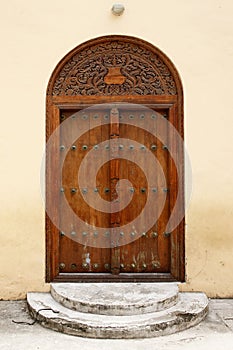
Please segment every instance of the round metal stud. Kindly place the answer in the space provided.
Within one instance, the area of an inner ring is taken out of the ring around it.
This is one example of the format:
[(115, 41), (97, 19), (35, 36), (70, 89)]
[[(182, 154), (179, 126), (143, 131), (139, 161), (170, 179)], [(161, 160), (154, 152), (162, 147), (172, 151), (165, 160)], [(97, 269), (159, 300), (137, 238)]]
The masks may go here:
[(157, 188), (152, 188), (152, 192), (156, 193), (157, 192)]
[(154, 238), (158, 237), (158, 233), (156, 232), (152, 232), (152, 237)]
[(61, 115), (60, 118), (61, 122), (62, 121), (65, 119), (65, 115)]
[(124, 146), (123, 145), (119, 145), (119, 150), (123, 150), (124, 148)]
[(88, 118), (88, 116), (87, 115), (83, 115), (82, 118), (83, 120), (87, 120)]
[(83, 194), (87, 194), (88, 193), (88, 189), (87, 188), (83, 188), (82, 191)]
[(64, 192), (64, 188), (62, 186), (60, 189), (61, 194), (62, 193)]
[(94, 269), (97, 269), (99, 265), (97, 264), (99, 263), (94, 263), (93, 266)]
[(60, 262), (59, 267), (61, 270), (65, 268), (65, 263), (61, 263)]
[(76, 150), (76, 146), (74, 145), (72, 145), (71, 148), (71, 150)]
[(140, 117), (140, 119), (145, 119), (145, 115), (143, 114), (141, 114)]
[(131, 236), (134, 237), (135, 236), (135, 232), (131, 232)]
[(164, 232), (164, 237), (166, 237), (166, 238), (170, 237), (170, 232)]
[(123, 263), (121, 263), (120, 266), (120, 268), (124, 269), (123, 268), (125, 267)]
[(164, 150), (168, 150), (168, 146), (167, 145), (163, 145), (162, 149)]
[(110, 236), (110, 232), (108, 231), (107, 231), (104, 233), (105, 237), (109, 237)]
[(128, 190), (132, 193), (136, 192), (134, 191), (136, 190), (132, 187)]
[(93, 149), (94, 147), (94, 150), (98, 150), (99, 149), (99, 145), (94, 145)]
[(152, 265), (153, 268), (159, 268), (160, 267), (160, 263), (158, 262), (153, 262)]
[(130, 150), (133, 150), (134, 148), (133, 144), (132, 146), (131, 144), (129, 147)]
[(144, 237), (146, 237), (146, 232), (142, 232), (141, 236)]
[(87, 145), (83, 145), (82, 148), (83, 150), (87, 150), (88, 148), (88, 146)]
[(143, 145), (141, 146), (140, 147), (141, 150), (145, 150), (146, 148), (147, 147)]
[(129, 115), (129, 119), (132, 119), (130, 120), (134, 119), (134, 116), (133, 115)]
[(156, 150), (157, 148), (157, 146), (153, 144), (152, 146), (151, 144), (151, 150)]
[(147, 266), (144, 262), (142, 265), (143, 270), (144, 269), (148, 268), (147, 267)]
[(107, 116), (106, 114), (104, 117), (105, 120), (108, 120), (109, 118), (108, 114)]
[(109, 144), (108, 146), (107, 144), (105, 147), (106, 150), (109, 150), (110, 148)]
[(77, 265), (74, 263), (71, 264), (71, 269), (73, 269), (73, 270), (77, 268)]
[(94, 188), (93, 192), (94, 191), (96, 194), (98, 192), (98, 188)]
[(76, 234), (75, 230), (74, 232), (73, 230), (71, 233), (72, 236), (75, 236)]
[(145, 193), (146, 192), (146, 188), (142, 188), (140, 189), (141, 193)]
[(82, 267), (85, 268), (89, 267), (88, 266), (88, 264), (86, 263), (82, 263)]
[(74, 119), (76, 118), (76, 115), (72, 115), (71, 118)]
[(94, 119), (98, 119), (98, 115), (94, 115), (93, 117)]
[(131, 266), (133, 268), (137, 267), (136, 266), (135, 263), (132, 263)]
[(167, 193), (169, 190), (168, 188), (163, 188), (163, 192)]
[(65, 150), (65, 146), (63, 145), (61, 145), (60, 148), (61, 151), (64, 151)]
[(98, 236), (98, 232), (96, 231), (93, 233), (94, 237), (97, 237)]
[(110, 189), (109, 188), (105, 188), (104, 191), (105, 193), (109, 193), (110, 191)]
[(76, 188), (72, 188), (71, 190), (71, 194), (72, 192), (73, 194), (77, 192), (77, 189)]
[(60, 231), (60, 235), (61, 237), (65, 236), (65, 233), (62, 231)]
[(110, 266), (107, 262), (105, 265), (104, 263), (104, 268), (107, 270), (111, 269), (110, 268)]
[(87, 236), (87, 232), (82, 232), (82, 236), (85, 236), (83, 237)]
[(120, 234), (121, 238), (122, 237), (124, 236), (124, 232), (121, 231)]
[(156, 119), (156, 114), (152, 114), (151, 117), (151, 119)]

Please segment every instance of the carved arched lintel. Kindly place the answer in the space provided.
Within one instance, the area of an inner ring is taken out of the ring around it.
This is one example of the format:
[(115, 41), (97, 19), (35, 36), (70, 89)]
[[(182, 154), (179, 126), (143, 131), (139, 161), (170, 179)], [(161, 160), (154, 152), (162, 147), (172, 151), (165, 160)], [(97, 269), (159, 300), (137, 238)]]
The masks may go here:
[(126, 36), (107, 36), (91, 40), (78, 46), (64, 57), (58, 65), (53, 73), (48, 87), (47, 94), (51, 96), (94, 96), (103, 95), (108, 96), (115, 95), (119, 96), (130, 95), (177, 95), (182, 94), (182, 87), (178, 73), (170, 60), (159, 49), (148, 43), (140, 39)]

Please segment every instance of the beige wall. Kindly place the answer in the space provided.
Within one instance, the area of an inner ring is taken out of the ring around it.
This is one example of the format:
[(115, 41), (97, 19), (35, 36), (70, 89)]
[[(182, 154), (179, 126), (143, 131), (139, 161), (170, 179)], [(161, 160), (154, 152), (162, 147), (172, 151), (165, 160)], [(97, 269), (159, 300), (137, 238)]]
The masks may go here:
[(44, 145), (45, 90), (50, 75), (56, 64), (67, 52), (80, 43), (88, 39), (107, 34), (125, 34), (140, 37), (156, 45), (170, 57), (180, 72), (184, 84), (185, 100), (185, 123), (187, 148), (192, 161), (194, 186), (192, 198), (187, 217), (187, 283), (181, 287), (185, 290), (202, 290), (212, 297), (233, 297), (233, 261), (232, 257), (233, 235), (232, 205), (233, 197), (232, 173), (233, 169), (232, 155), (233, 149), (232, 135), (233, 119), (232, 87), (233, 75), (232, 59), (233, 53), (233, 24), (232, 20), (233, 4), (232, 0), (166, 0), (162, 1), (148, 0), (128, 0), (122, 1), (127, 9), (122, 17), (115, 17), (109, 12), (114, 1), (104, 0), (71, 0), (67, 2), (59, 0), (44, 1), (10, 0), (1, 4), (1, 90), (0, 157), (1, 161), (0, 274), (0, 299), (16, 299), (25, 297), (27, 291), (45, 291), (50, 287), (44, 283), (45, 262), (43, 205), (40, 193), (40, 168)]

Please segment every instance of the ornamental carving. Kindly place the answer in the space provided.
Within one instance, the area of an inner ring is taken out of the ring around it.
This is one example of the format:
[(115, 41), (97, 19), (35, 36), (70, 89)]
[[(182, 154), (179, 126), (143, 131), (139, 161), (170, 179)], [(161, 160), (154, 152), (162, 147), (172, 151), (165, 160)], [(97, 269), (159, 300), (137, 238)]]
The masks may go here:
[(77, 53), (74, 53), (72, 57), (66, 62), (55, 78), (51, 94), (56, 96), (61, 95), (73, 96), (78, 95), (98, 95), (96, 96), (105, 95), (177, 95), (176, 83), (172, 74), (168, 67), (160, 56), (146, 48), (142, 45), (120, 40), (112, 40), (110, 39), (104, 42), (93, 44)]

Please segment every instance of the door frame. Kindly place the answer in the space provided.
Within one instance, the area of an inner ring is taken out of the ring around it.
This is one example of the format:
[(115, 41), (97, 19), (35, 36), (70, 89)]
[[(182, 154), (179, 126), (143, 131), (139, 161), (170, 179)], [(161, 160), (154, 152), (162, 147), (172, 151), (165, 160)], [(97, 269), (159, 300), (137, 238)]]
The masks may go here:
[[(55, 69), (48, 84), (46, 104), (46, 143), (50, 137), (60, 124), (60, 110), (69, 109), (76, 109), (90, 106), (96, 104), (118, 102), (125, 102), (137, 104), (142, 104), (150, 108), (162, 109), (166, 108), (168, 111), (168, 119), (175, 127), (182, 138), (184, 137), (183, 118), (183, 93), (181, 81), (178, 72), (170, 60), (158, 49), (152, 45), (140, 39), (123, 36), (107, 36), (91, 40), (77, 47), (62, 59)], [(75, 55), (88, 47), (106, 42), (106, 40), (116, 40), (140, 45), (159, 57), (168, 68), (171, 73), (176, 85), (177, 94), (145, 95), (128, 95), (96, 96), (78, 95), (70, 96), (63, 93), (60, 95), (54, 94), (54, 87), (56, 79), (66, 63), (70, 61)], [(50, 216), (46, 213), (46, 282), (154, 282), (185, 281), (185, 220), (184, 218), (172, 233), (170, 237), (171, 241), (171, 273), (120, 273), (120, 275), (113, 275), (109, 273), (63, 273), (59, 271), (59, 229), (56, 227), (50, 217), (55, 218), (59, 218), (59, 202), (60, 198), (59, 187), (59, 181), (57, 169), (59, 169), (59, 134), (50, 146), (50, 153), (46, 155), (46, 208), (50, 207)], [(184, 209), (184, 152), (183, 148), (178, 150), (179, 158), (179, 172), (183, 178), (179, 179), (182, 185), (182, 206)], [(178, 189), (178, 183), (177, 179), (173, 179), (171, 184), (176, 194)], [(176, 203), (176, 197), (171, 195), (171, 207)], [(171, 172), (174, 164), (170, 161), (168, 166)], [(51, 151), (53, 155), (51, 158)]]

